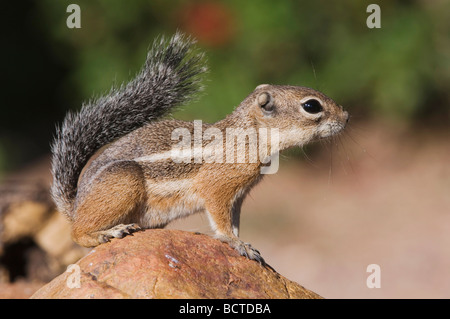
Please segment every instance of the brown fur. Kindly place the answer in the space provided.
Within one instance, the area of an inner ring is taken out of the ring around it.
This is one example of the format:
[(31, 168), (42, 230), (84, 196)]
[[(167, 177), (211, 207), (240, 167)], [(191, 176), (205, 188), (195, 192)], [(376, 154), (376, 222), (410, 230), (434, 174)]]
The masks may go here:
[[(193, 137), (194, 123), (175, 120), (166, 120), (153, 123), (138, 129), (109, 145), (96, 154), (84, 169), (80, 177), (75, 209), (72, 235), (75, 241), (84, 246), (95, 246), (114, 237), (121, 237), (141, 227), (148, 228), (163, 227), (171, 220), (200, 211), (206, 211), (216, 232), (216, 237), (230, 244), (242, 254), (252, 259), (262, 261), (258, 251), (238, 239), (240, 207), (246, 195), (261, 179), (260, 169), (263, 163), (193, 163), (176, 163), (169, 159), (150, 160), (167, 154), (177, 142), (171, 139), (171, 132), (177, 128), (187, 128)], [(290, 147), (307, 143), (312, 140), (335, 134), (344, 127), (348, 119), (348, 114), (336, 103), (321, 93), (311, 89), (302, 87), (262, 85), (258, 87), (225, 119), (214, 124), (203, 124), (202, 129), (213, 128), (219, 129), (225, 138), (227, 128), (279, 128), (281, 141), (280, 150)], [(309, 97), (320, 100), (324, 110), (319, 114), (307, 114), (302, 108), (300, 101)], [(270, 95), (273, 102), (273, 110), (266, 112), (258, 101), (258, 97), (264, 92)], [(275, 145), (268, 145), (272, 152), (277, 150)], [(207, 145), (210, 141), (204, 141), (203, 146)]]

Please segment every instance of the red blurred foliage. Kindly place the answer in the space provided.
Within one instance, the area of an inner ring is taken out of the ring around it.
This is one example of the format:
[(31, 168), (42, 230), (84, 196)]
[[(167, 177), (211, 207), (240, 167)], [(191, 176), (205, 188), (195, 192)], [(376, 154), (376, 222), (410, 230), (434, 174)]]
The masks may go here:
[(178, 15), (182, 29), (186, 32), (193, 35), (200, 42), (208, 46), (217, 47), (227, 45), (233, 38), (235, 31), (235, 19), (229, 8), (224, 4), (214, 1), (204, 1), (206, 2), (189, 3), (182, 7)]

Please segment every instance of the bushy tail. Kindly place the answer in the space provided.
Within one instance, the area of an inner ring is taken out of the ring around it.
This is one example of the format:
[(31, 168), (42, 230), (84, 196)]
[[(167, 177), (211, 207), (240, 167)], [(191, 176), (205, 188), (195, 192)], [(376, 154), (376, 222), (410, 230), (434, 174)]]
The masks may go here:
[(57, 128), (56, 136), (52, 146), (52, 166), (53, 182), (51, 193), (59, 211), (70, 217), (77, 190), (78, 178), (83, 168), (89, 159), (99, 148), (164, 115), (175, 106), (184, 104), (191, 100), (201, 88), (200, 78), (207, 71), (203, 54), (198, 52), (193, 48), (194, 40), (177, 32), (171, 39), (167, 40), (163, 38), (155, 41), (147, 56), (146, 63), (134, 80), (116, 89), (112, 89), (109, 94), (82, 106), (80, 113), (68, 113), (61, 126)]

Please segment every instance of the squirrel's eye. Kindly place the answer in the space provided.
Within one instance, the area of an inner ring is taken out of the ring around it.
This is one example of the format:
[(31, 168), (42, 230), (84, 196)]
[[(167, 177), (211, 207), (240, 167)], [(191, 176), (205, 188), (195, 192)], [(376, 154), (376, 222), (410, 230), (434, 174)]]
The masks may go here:
[(321, 112), (323, 108), (320, 102), (314, 99), (310, 99), (303, 103), (302, 106), (305, 111), (309, 113), (314, 114)]

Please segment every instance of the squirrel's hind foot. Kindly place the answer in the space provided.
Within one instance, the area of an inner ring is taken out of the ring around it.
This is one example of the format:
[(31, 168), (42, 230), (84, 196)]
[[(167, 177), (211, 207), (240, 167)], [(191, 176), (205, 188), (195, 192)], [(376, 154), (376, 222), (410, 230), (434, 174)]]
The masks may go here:
[(100, 243), (104, 243), (108, 242), (113, 238), (122, 238), (128, 235), (141, 229), (140, 225), (134, 224), (120, 224), (118, 225), (113, 227), (107, 230), (103, 231), (99, 231), (98, 234), (99, 241)]
[(140, 225), (134, 224), (120, 224), (106, 230), (104, 230), (89, 232), (80, 231), (78, 228), (72, 229), (72, 239), (80, 245), (86, 247), (94, 247), (99, 245), (103, 243), (109, 242), (113, 238), (122, 238), (128, 235), (141, 229)]

